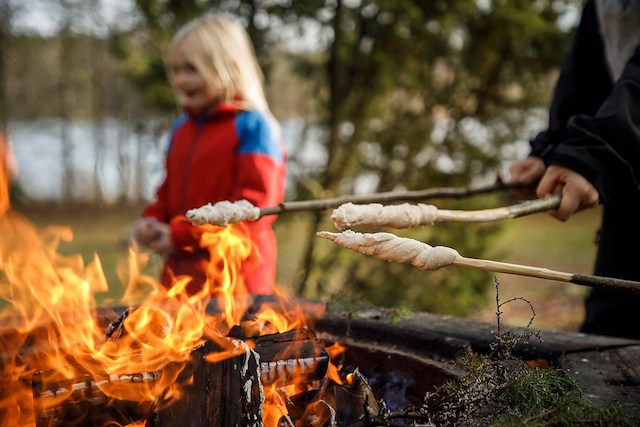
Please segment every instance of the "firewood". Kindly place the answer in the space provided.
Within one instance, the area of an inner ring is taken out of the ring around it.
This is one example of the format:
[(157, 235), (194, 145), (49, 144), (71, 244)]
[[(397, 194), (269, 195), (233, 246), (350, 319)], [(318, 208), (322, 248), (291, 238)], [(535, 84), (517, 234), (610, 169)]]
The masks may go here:
[(156, 381), (159, 373), (143, 373), (132, 375), (112, 375), (101, 378), (96, 378), (86, 374), (74, 379), (67, 379), (54, 371), (37, 371), (32, 378), (32, 387), (34, 399), (35, 420), (37, 427), (45, 427), (75, 425), (90, 426), (123, 425), (152, 416), (154, 408), (152, 404), (109, 398), (100, 388), (108, 385), (112, 386), (118, 384), (123, 387), (129, 387), (144, 382), (151, 383)]
[[(312, 329), (298, 329), (285, 332), (243, 339), (228, 337), (221, 339), (217, 342), (209, 341), (192, 351), (191, 359), (186, 365), (170, 364), (161, 371), (119, 376), (114, 375), (97, 378), (84, 373), (73, 379), (66, 379), (54, 371), (40, 371), (33, 375), (32, 381), (37, 427), (74, 425), (93, 426), (102, 426), (109, 422), (125, 425), (138, 420), (149, 420), (148, 426), (158, 427), (179, 425), (188, 427), (241, 425), (246, 426), (261, 425), (261, 403), (264, 398), (262, 387), (268, 385), (284, 386), (293, 383), (311, 382), (325, 377), (330, 358), (323, 344)], [(183, 384), (183, 397), (170, 404), (163, 404), (161, 399), (154, 403), (141, 404), (134, 400), (117, 399), (109, 398), (102, 390), (106, 384), (128, 388), (145, 382), (152, 383), (160, 381), (162, 375), (167, 373), (171, 376), (174, 370), (180, 370), (176, 383)], [(238, 355), (210, 363), (206, 356), (222, 351), (222, 343), (229, 343), (230, 347), (239, 348)], [(118, 339), (125, 331), (119, 327), (129, 311), (127, 310), (116, 320), (110, 323), (106, 331), (111, 339)]]
[(260, 380), (263, 385), (275, 384), (281, 386), (296, 382), (319, 380), (325, 376), (330, 359), (325, 347), (318, 337), (315, 331), (308, 329), (297, 329), (283, 333), (273, 334), (252, 338), (247, 342), (255, 345), (254, 351), (260, 356)]
[(387, 261), (410, 264), (422, 270), (433, 271), (449, 265), (455, 265), (495, 272), (527, 276), (564, 282), (569, 282), (579, 285), (640, 293), (640, 282), (593, 275), (579, 274), (557, 271), (545, 268), (486, 260), (462, 257), (455, 249), (442, 246), (433, 247), (425, 243), (411, 239), (399, 237), (389, 233), (358, 233), (348, 230), (340, 233), (333, 233), (324, 231), (318, 232), (317, 236), (331, 240), (336, 244), (347, 249)]
[(289, 416), (295, 423), (296, 427), (328, 426), (332, 425), (339, 426), (362, 426), (366, 425), (365, 421), (379, 415), (381, 407), (374, 395), (366, 379), (357, 368), (348, 376), (348, 380), (343, 384), (338, 384), (331, 380), (325, 378), (318, 389), (308, 391), (291, 397), (287, 406)]
[(168, 407), (158, 410), (148, 426), (157, 427), (171, 427), (175, 426), (194, 427), (220, 427), (235, 426), (262, 427), (262, 403), (264, 396), (260, 380), (258, 356), (253, 350), (212, 364), (205, 360), (208, 354), (219, 351), (218, 345), (209, 341), (194, 351), (193, 364), (179, 375), (181, 380), (192, 379), (191, 383), (186, 386), (184, 395), (177, 401)]

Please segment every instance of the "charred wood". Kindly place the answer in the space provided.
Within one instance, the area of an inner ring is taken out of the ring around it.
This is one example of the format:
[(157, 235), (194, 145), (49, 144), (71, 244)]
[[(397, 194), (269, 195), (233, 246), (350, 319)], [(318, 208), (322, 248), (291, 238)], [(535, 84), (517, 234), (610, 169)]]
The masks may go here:
[(274, 384), (281, 386), (297, 382), (311, 381), (324, 378), (329, 364), (330, 358), (323, 344), (318, 337), (315, 331), (308, 329), (296, 329), (287, 332), (251, 338), (248, 342), (255, 345), (254, 349), (260, 356), (261, 381), (264, 386)]
[(117, 386), (129, 387), (132, 383), (155, 382), (158, 377), (158, 373), (144, 373), (133, 375), (120, 376), (112, 375), (108, 377), (98, 379), (87, 374), (81, 377), (70, 380), (62, 378), (56, 371), (41, 371), (34, 373), (32, 380), (32, 387), (34, 399), (35, 419), (37, 427), (98, 426), (109, 426), (124, 425), (151, 416), (153, 412), (153, 405), (109, 398), (103, 391), (104, 387)]
[(291, 397), (288, 404), (289, 416), (296, 427), (337, 426), (363, 427), (368, 425), (369, 421), (380, 414), (382, 407), (375, 397), (365, 377), (356, 369), (353, 373), (349, 374), (345, 383), (339, 384), (329, 379), (323, 379), (320, 387)]
[(260, 382), (259, 357), (255, 352), (250, 350), (243, 354), (215, 363), (205, 361), (206, 355), (219, 350), (219, 346), (210, 341), (194, 351), (193, 362), (188, 370), (181, 372), (181, 380), (191, 378), (192, 382), (187, 386), (183, 397), (173, 404), (163, 409), (158, 410), (148, 425), (152, 427), (171, 427), (175, 426), (196, 427), (230, 427), (234, 426), (251, 427), (262, 427), (262, 406), (264, 395)]

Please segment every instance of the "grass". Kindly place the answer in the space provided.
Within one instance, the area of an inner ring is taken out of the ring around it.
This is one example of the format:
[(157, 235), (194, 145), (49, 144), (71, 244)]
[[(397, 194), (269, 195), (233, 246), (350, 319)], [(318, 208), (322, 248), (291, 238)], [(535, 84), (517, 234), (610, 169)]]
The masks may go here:
[[(598, 223), (600, 210), (592, 210), (578, 214), (564, 224), (544, 214), (540, 214), (516, 219), (506, 223), (504, 231), (496, 243), (494, 260), (524, 264), (575, 273), (591, 273), (595, 252), (594, 238)], [(74, 240), (61, 244), (60, 251), (65, 254), (81, 254), (86, 263), (97, 253), (101, 260), (110, 288), (109, 294), (98, 296), (99, 301), (120, 296), (123, 290), (116, 272), (116, 265), (126, 257), (128, 240), (132, 225), (142, 210), (142, 205), (97, 208), (88, 206), (32, 205), (15, 208), (40, 229), (48, 225), (69, 225), (74, 233)], [(533, 328), (571, 331), (577, 330), (584, 315), (582, 303), (588, 289), (576, 285), (512, 275), (496, 274), (500, 284), (500, 297), (502, 302), (518, 296), (530, 301), (536, 312)], [(276, 231), (279, 243), (278, 285), (290, 293), (300, 274), (298, 266), (306, 243), (300, 236), (306, 236), (308, 221), (302, 216), (276, 222)], [(503, 323), (525, 326), (532, 314), (527, 303), (520, 301), (503, 306)], [(495, 292), (492, 285), (487, 292), (485, 306), (469, 317), (495, 323)]]

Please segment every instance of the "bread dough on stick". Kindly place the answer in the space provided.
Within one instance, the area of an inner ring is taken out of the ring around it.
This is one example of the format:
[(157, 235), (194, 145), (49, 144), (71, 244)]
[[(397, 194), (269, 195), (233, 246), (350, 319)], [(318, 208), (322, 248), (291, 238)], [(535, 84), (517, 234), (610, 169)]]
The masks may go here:
[(254, 221), (260, 218), (260, 209), (245, 199), (234, 202), (226, 201), (219, 201), (212, 205), (209, 203), (199, 208), (192, 209), (186, 212), (186, 217), (195, 225), (211, 224), (221, 226), (226, 226), (230, 223), (236, 223), (247, 220)]
[(387, 261), (410, 264), (422, 270), (433, 271), (452, 264), (460, 255), (455, 249), (442, 246), (433, 247), (425, 243), (411, 239), (399, 237), (389, 233), (361, 233), (348, 230), (339, 233), (333, 233), (324, 231), (318, 232), (317, 236), (331, 240), (338, 245), (350, 250)]
[(432, 205), (422, 204), (412, 204), (406, 203), (395, 205), (384, 205), (376, 203), (357, 205), (350, 202), (341, 205), (333, 211), (331, 218), (335, 226), (340, 230), (344, 230), (353, 227), (377, 227), (386, 226), (398, 229), (409, 228), (426, 225), (433, 225), (437, 219), (438, 208)]

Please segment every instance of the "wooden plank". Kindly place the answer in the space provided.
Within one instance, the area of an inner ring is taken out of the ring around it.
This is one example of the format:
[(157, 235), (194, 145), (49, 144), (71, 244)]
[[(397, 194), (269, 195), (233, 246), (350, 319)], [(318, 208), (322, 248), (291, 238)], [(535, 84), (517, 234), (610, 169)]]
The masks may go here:
[(580, 384), (585, 398), (597, 405), (606, 405), (616, 403), (628, 406), (636, 420), (640, 420), (640, 345), (635, 346), (610, 349), (606, 351), (596, 351), (572, 353), (561, 356), (558, 362), (564, 368), (570, 371)]

